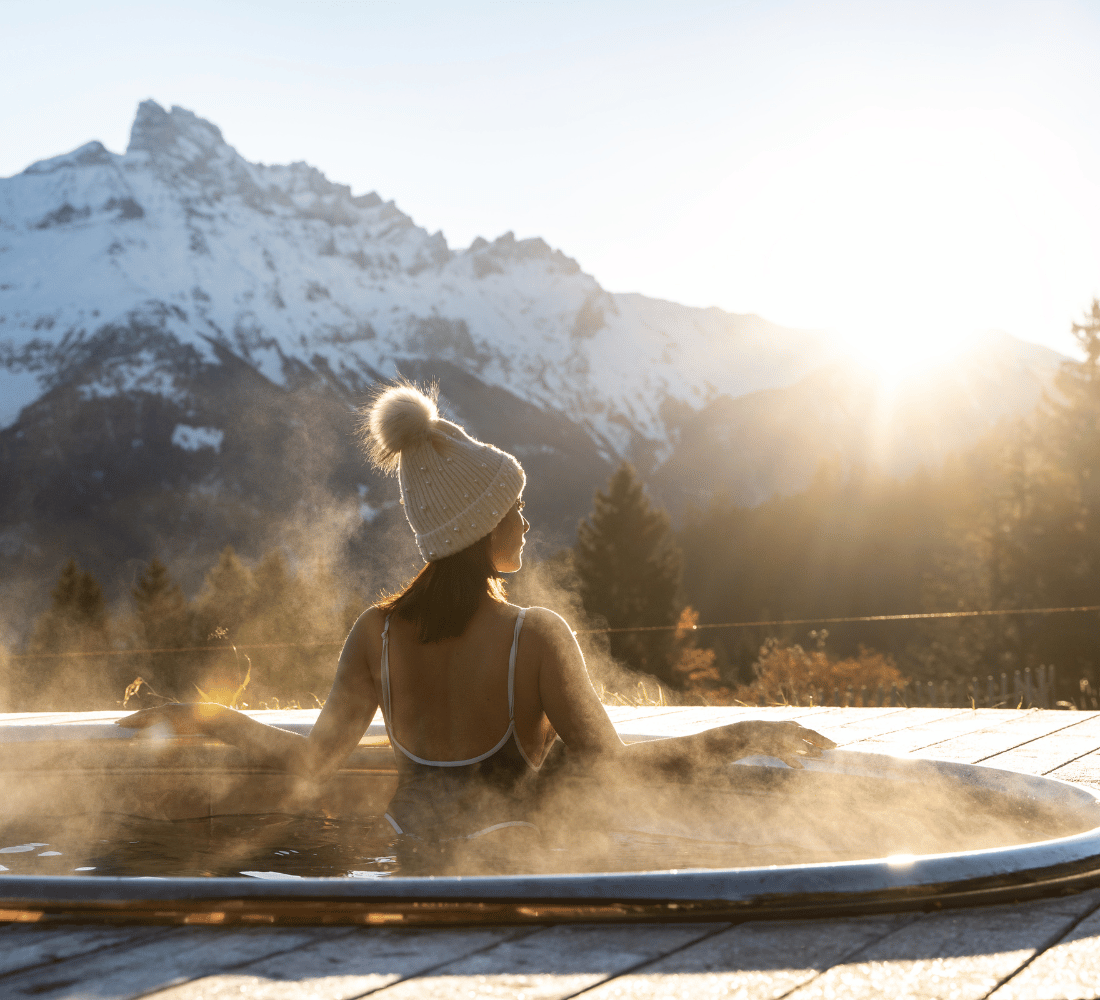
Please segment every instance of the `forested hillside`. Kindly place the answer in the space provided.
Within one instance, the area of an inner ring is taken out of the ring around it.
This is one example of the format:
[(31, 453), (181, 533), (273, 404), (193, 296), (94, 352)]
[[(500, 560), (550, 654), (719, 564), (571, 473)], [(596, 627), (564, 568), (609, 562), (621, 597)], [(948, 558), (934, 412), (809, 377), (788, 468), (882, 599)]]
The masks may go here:
[[(598, 679), (614, 695), (649, 675), (673, 698), (708, 701), (771, 697), (760, 684), (784, 649), (827, 690), (833, 676), (865, 677), (854, 685), (894, 684), (905, 678), (965, 688), (969, 679), (1056, 668), (1056, 698), (1088, 702), (1100, 685), (1097, 611), (1052, 610), (1100, 606), (1100, 302), (1075, 329), (1085, 358), (1065, 364), (1033, 422), (1005, 420), (976, 447), (933, 470), (922, 468), (905, 478), (822, 459), (808, 489), (749, 507), (721, 498), (689, 511), (680, 530), (655, 506), (634, 470), (625, 463), (596, 495), (593, 512), (580, 524), (576, 546), (526, 568), (513, 583), (517, 600), (554, 606), (578, 626)], [(25, 643), (9, 643), (5, 708), (93, 708), (119, 704), (129, 684), (139, 699), (208, 697), (253, 704), (312, 704), (327, 691), (341, 637), (373, 596), (278, 548), (249, 566), (227, 548), (195, 594), (187, 598), (159, 559), (144, 567), (125, 606), (109, 609), (95, 578), (71, 562), (62, 569), (48, 609)], [(824, 619), (941, 613), (947, 617), (821, 624)], [(804, 622), (746, 627), (744, 622)], [(968, 611), (1007, 613), (949, 617)]]

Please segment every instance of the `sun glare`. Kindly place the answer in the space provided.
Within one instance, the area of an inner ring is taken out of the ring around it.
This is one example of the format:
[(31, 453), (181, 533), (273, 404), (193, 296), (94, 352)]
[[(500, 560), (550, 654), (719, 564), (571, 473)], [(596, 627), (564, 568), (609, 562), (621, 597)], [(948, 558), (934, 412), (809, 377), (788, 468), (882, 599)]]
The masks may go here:
[(874, 324), (864, 323), (834, 333), (834, 341), (841, 354), (853, 365), (872, 375), (884, 387), (893, 386), (907, 379), (941, 367), (976, 346), (979, 340), (977, 333), (934, 317), (895, 317)]
[(833, 330), (840, 344), (867, 368), (887, 378), (940, 363), (973, 346), (989, 329), (1000, 328), (1026, 339), (1040, 339), (1053, 331), (1035, 326), (1037, 312), (1019, 309), (1023, 273), (1030, 301), (1059, 286), (1058, 268), (1069, 252), (1051, 225), (1076, 218), (1073, 196), (1082, 189), (1081, 167), (1063, 141), (1019, 113), (995, 109), (869, 109), (773, 146), (731, 169), (710, 191), (709, 216), (701, 208), (675, 234), (680, 242), (713, 239), (713, 267), (722, 269), (750, 309), (787, 326)]
[(940, 365), (974, 346), (1008, 291), (1006, 284), (1018, 263), (1012, 256), (1022, 234), (1037, 229), (1036, 220), (1057, 197), (1041, 179), (1051, 175), (1058, 152), (1041, 143), (1031, 123), (1010, 115), (941, 111), (889, 116), (870, 114), (812, 142), (813, 190), (792, 196), (793, 209), (802, 209), (820, 260), (818, 284), (809, 290), (829, 317), (839, 344), (864, 368), (889, 383)]

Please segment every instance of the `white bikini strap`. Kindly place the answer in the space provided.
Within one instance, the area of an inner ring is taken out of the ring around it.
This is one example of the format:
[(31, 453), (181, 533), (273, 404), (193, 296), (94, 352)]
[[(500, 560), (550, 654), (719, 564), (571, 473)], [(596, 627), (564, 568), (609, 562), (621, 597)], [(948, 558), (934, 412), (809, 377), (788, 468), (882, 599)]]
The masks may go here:
[(508, 689), (509, 723), (514, 722), (514, 691), (515, 669), (518, 641), (525, 614), (525, 609), (521, 609), (517, 618), (509, 658)]
[(393, 741), (393, 734), (390, 727), (391, 707), (388, 654), (388, 633), (390, 621), (390, 617), (386, 616), (382, 633), (381, 674), (383, 701), (383, 712), (386, 729), (392, 743)]

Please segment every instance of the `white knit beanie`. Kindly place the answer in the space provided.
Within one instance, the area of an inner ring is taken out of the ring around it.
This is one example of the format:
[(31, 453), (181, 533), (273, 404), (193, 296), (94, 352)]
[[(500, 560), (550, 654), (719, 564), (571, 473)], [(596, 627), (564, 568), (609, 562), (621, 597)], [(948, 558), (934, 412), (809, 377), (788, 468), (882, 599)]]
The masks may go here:
[(429, 563), (460, 551), (492, 532), (522, 493), (526, 477), (518, 460), (506, 452), (472, 438), (459, 426), (440, 417), (434, 399), (410, 384), (387, 387), (363, 412), (362, 435), (372, 463), (384, 473), (397, 473), (405, 512), (424, 560)]

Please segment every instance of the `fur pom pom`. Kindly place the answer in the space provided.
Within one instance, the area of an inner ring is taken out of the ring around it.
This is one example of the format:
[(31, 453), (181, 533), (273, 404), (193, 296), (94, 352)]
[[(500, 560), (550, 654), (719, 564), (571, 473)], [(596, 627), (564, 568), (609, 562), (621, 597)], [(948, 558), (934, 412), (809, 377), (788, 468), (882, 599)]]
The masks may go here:
[(401, 452), (426, 441), (439, 415), (435, 400), (437, 390), (432, 386), (427, 394), (409, 383), (386, 388), (364, 411), (360, 427), (362, 441), (372, 463), (383, 472), (393, 473), (397, 471)]

